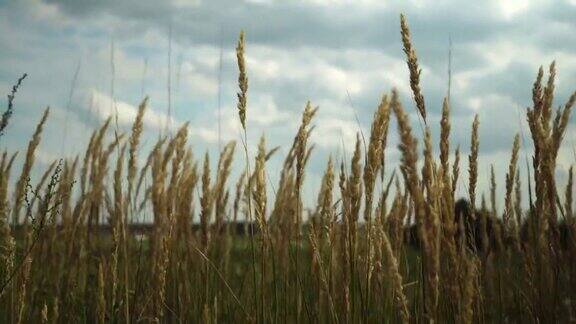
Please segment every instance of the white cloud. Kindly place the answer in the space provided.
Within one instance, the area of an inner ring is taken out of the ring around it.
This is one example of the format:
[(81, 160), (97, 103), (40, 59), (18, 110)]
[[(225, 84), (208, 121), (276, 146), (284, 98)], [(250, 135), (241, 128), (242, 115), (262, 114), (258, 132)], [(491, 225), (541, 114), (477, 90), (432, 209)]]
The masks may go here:
[(174, 6), (175, 8), (182, 9), (188, 9), (197, 7), (202, 4), (200, 3), (203, 1), (199, 0), (172, 0), (171, 2)]
[(344, 149), (348, 152), (353, 151), (356, 140), (356, 135), (359, 130), (357, 122), (330, 117), (328, 118), (322, 118), (322, 120), (317, 123), (312, 135), (311, 141), (321, 147), (331, 151), (339, 151), (344, 145)]
[(379, 6), (383, 7), (387, 5), (384, 1), (376, 0), (303, 0), (300, 2), (304, 3), (318, 5), (326, 6), (341, 5), (346, 5), (363, 6), (370, 7)]
[(497, 6), (501, 11), (502, 15), (507, 19), (510, 19), (526, 11), (530, 8), (530, 1), (524, 0), (507, 0), (505, 1), (497, 1)]
[(251, 110), (250, 113), (249, 120), (257, 123), (262, 126), (269, 126), (283, 121), (287, 121), (291, 115), (286, 112), (282, 111), (278, 108), (274, 98), (269, 95), (265, 95), (257, 97), (257, 101), (250, 105)]
[[(91, 92), (94, 102), (94, 111), (101, 120), (105, 120), (110, 117), (112, 117), (114, 121), (118, 120), (118, 125), (125, 128), (131, 126), (137, 116), (138, 110), (137, 106), (118, 100), (113, 101), (109, 96), (98, 91), (92, 88)], [(147, 110), (144, 116), (144, 127), (148, 129), (157, 130), (162, 130), (168, 125), (177, 128), (180, 123), (173, 118), (168, 118), (167, 114), (161, 112), (157, 112), (153, 107), (147, 107)]]
[[(179, 88), (178, 90), (187, 93), (200, 94), (205, 97), (214, 96), (218, 93), (218, 80), (214, 77), (198, 71), (192, 67), (190, 65), (186, 64), (181, 72)], [(173, 78), (177, 78), (174, 75)]]
[(514, 110), (515, 104), (509, 97), (504, 96), (496, 94), (489, 94), (485, 96), (473, 96), (469, 97), (468, 102), (468, 107), (473, 111), (477, 113), (484, 109), (490, 109), (492, 112), (495, 107), (507, 107), (511, 110)]
[[(168, 123), (168, 127), (174, 131), (184, 123), (174, 118), (168, 118), (167, 114), (163, 112), (159, 112), (153, 107), (149, 105), (144, 116), (144, 130), (147, 132), (157, 133), (166, 129), (166, 123)], [(112, 117), (112, 122), (115, 123), (116, 110), (110, 97), (95, 90), (91, 90), (94, 97), (94, 107), (92, 112), (96, 114), (101, 121), (105, 121), (108, 117)], [(193, 124), (188, 127), (189, 138), (198, 139), (207, 144), (214, 144), (218, 143), (218, 135), (217, 128), (212, 126), (217, 123), (211, 124)], [(118, 113), (118, 125), (125, 130), (129, 129), (133, 123), (137, 115), (138, 110), (137, 106), (119, 100), (115, 100)], [(235, 137), (227, 128), (224, 132), (223, 140), (231, 140)]]

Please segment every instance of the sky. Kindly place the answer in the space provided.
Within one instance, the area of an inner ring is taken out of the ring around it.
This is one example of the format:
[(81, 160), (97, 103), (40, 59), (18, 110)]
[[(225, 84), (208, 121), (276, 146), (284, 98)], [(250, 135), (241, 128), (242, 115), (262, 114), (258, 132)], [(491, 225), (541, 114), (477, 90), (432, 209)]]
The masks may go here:
[[(45, 107), (50, 106), (51, 112), (37, 155), (37, 170), (63, 155), (72, 156), (81, 152), (88, 142), (91, 131), (117, 110), (119, 129), (129, 131), (139, 103), (145, 95), (151, 98), (145, 121), (144, 148), (149, 148), (165, 126), (174, 129), (189, 121), (189, 140), (198, 158), (208, 149), (215, 165), (219, 145), (231, 140), (241, 140), (236, 105), (237, 77), (235, 46), (240, 30), (246, 31), (246, 55), (249, 85), (247, 120), (249, 148), (254, 152), (260, 136), (265, 134), (268, 147), (281, 146), (280, 150), (267, 165), (272, 192), (284, 157), (298, 128), (301, 113), (307, 101), (320, 108), (311, 142), (315, 145), (304, 187), (307, 203), (313, 203), (329, 154), (338, 160), (351, 155), (357, 131), (369, 135), (371, 119), (382, 96), (397, 88), (417, 132), (417, 117), (409, 86), (409, 76), (400, 38), (399, 15), (404, 12), (408, 20), (422, 73), (421, 83), (433, 136), (438, 139), (442, 99), (447, 94), (449, 49), (451, 53), (451, 144), (462, 149), (460, 197), (467, 192), (467, 158), (471, 126), (475, 113), (480, 117), (480, 168), (479, 191), (488, 193), (489, 167), (494, 166), (498, 183), (499, 210), (503, 204), (503, 187), (513, 139), (516, 133), (523, 134), (522, 159), (530, 155), (532, 146), (525, 120), (525, 110), (531, 103), (531, 88), (539, 67), (555, 60), (558, 67), (555, 106), (563, 104), (576, 87), (576, 1), (510, 0), (506, 1), (342, 0), (166, 0), (91, 1), (83, 0), (0, 0), (0, 92), (8, 93), (16, 80), (25, 72), (28, 76), (16, 97), (15, 111), (5, 135), (0, 140), (2, 149), (23, 151)], [(559, 184), (565, 183), (567, 171), (575, 159), (573, 117), (558, 162)], [(398, 139), (393, 121), (386, 152), (386, 170), (389, 175), (399, 164)], [(238, 153), (233, 166), (240, 171), (244, 162)]]

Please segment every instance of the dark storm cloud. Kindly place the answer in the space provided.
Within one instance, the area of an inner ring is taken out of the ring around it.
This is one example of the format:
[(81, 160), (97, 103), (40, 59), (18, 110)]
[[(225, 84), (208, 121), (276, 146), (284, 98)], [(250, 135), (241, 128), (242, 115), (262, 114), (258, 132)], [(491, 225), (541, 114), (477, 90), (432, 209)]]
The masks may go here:
[(225, 34), (225, 41), (234, 41), (238, 30), (245, 29), (249, 31), (250, 42), (288, 47), (295, 46), (315, 46), (337, 48), (367, 47), (384, 49), (397, 43), (399, 35), (398, 25), (400, 12), (404, 12), (410, 16), (410, 20), (417, 21), (413, 28), (415, 39), (422, 47), (433, 50), (438, 40), (442, 40), (440, 48), (445, 49), (448, 34), (457, 34), (462, 41), (471, 42), (485, 39), (499, 30), (507, 28), (510, 24), (497, 19), (491, 10), (485, 6), (470, 5), (465, 8), (448, 3), (432, 6), (422, 11), (406, 2), (392, 2), (386, 6), (344, 4), (331, 6), (307, 4), (303, 2), (285, 1), (266, 3), (227, 0), (205, 1), (192, 5), (180, 7), (169, 1), (160, 2), (147, 0), (143, 1), (92, 1), (48, 0), (70, 15), (84, 18), (105, 15), (113, 16), (139, 23), (145, 29), (154, 26), (165, 29), (171, 23), (176, 36), (190, 42), (218, 45), (221, 27), (234, 32)]

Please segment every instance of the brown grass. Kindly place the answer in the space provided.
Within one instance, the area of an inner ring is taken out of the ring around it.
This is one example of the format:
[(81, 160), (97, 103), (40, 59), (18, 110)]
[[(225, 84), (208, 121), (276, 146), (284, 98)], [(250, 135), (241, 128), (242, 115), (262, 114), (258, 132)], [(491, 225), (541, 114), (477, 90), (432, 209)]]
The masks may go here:
[[(440, 121), (438, 157), (434, 156), (433, 137), (420, 88), (420, 72), (405, 16), (401, 17), (401, 33), (409, 70), (412, 93), (422, 126), (422, 159), (410, 119), (396, 89), (384, 95), (376, 105), (369, 141), (364, 148), (358, 134), (351, 160), (328, 158), (314, 208), (308, 209), (302, 196), (313, 145), (310, 138), (318, 108), (307, 102), (300, 123), (279, 174), (279, 183), (270, 191), (268, 160), (279, 148), (268, 149), (263, 135), (255, 157), (248, 156), (248, 84), (244, 32), (236, 47), (239, 71), (238, 113), (243, 132), (242, 146), (246, 163), (238, 179), (231, 179), (236, 143), (224, 145), (215, 164), (208, 153), (196, 160), (188, 139), (189, 124), (183, 124), (174, 136), (159, 138), (147, 156), (145, 165), (139, 163), (147, 100), (143, 100), (129, 136), (111, 135), (109, 118), (92, 135), (82, 156), (51, 162), (37, 182), (30, 180), (48, 111), (43, 112), (22, 161), (4, 151), (0, 161), (0, 312), (8, 323), (117, 322), (379, 323), (384, 322), (572, 322), (576, 313), (576, 223), (573, 211), (573, 170), (570, 166), (566, 189), (557, 187), (557, 160), (576, 99), (576, 92), (554, 113), (555, 63), (551, 64), (546, 82), (541, 68), (532, 89), (532, 105), (526, 113), (534, 148), (530, 173), (519, 174), (520, 136), (515, 136), (504, 184), (504, 203), (499, 213), (496, 191), (498, 179), (493, 166), (490, 170), (490, 211), (478, 188), (480, 153), (479, 116), (474, 116), (468, 160), (468, 209), (456, 209), (460, 170), (460, 147), (450, 157), (450, 101), (444, 99)], [(384, 172), (391, 113), (396, 117), (401, 165), (390, 176)], [(521, 184), (530, 185), (535, 184), (528, 209), (522, 209)], [(143, 237), (137, 236), (135, 223), (146, 216), (152, 221)], [(9, 179), (15, 162), (23, 165), (14, 185)], [(478, 210), (477, 196), (483, 199)]]

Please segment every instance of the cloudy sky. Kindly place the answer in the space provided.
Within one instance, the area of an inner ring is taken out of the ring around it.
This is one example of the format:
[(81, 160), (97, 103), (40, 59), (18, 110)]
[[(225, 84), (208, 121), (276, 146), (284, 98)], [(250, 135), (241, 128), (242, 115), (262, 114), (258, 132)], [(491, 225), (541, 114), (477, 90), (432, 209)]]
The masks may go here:
[[(254, 147), (260, 135), (265, 133), (269, 147), (280, 145), (283, 150), (269, 165), (272, 183), (298, 125), (300, 114), (307, 100), (320, 107), (313, 139), (316, 149), (311, 162), (305, 190), (312, 197), (329, 154), (338, 158), (352, 149), (356, 131), (368, 133), (371, 118), (381, 96), (395, 87), (400, 91), (404, 104), (416, 123), (415, 109), (409, 92), (408, 73), (402, 50), (399, 28), (399, 13), (406, 13), (422, 70), (421, 83), (433, 132), (436, 138), (442, 99), (447, 91), (449, 38), (452, 42), (452, 143), (461, 145), (467, 155), (471, 122), (475, 113), (480, 115), (481, 169), (480, 189), (486, 192), (490, 165), (495, 167), (501, 193), (514, 133), (524, 132), (523, 153), (530, 154), (531, 145), (524, 120), (524, 110), (531, 102), (531, 86), (539, 67), (556, 60), (558, 68), (556, 105), (562, 104), (576, 87), (576, 1), (509, 0), (505, 1), (343, 0), (179, 0), (163, 1), (141, 0), (120, 1), (112, 0), (0, 0), (0, 91), (7, 93), (16, 79), (24, 72), (29, 74), (16, 100), (16, 110), (1, 145), (11, 150), (23, 150), (43, 109), (49, 105), (52, 110), (38, 155), (39, 163), (46, 164), (64, 154), (76, 154), (86, 145), (90, 132), (114, 111), (112, 101), (117, 102), (119, 127), (128, 131), (139, 102), (145, 94), (150, 96), (150, 107), (146, 119), (146, 145), (150, 145), (167, 123), (174, 128), (190, 120), (190, 141), (199, 157), (206, 149), (215, 157), (220, 142), (240, 139), (235, 103), (237, 70), (234, 49), (239, 30), (245, 30), (247, 37), (247, 64), (250, 87), (248, 113), (249, 141)], [(560, 182), (574, 159), (574, 131), (572, 126), (568, 133), (558, 169)], [(393, 127), (387, 152), (388, 174), (396, 167), (398, 159), (397, 138)], [(168, 117), (168, 85), (170, 79), (172, 107)], [(460, 196), (466, 193), (466, 180), (459, 187)], [(460, 170), (467, 170), (464, 157)], [(222, 127), (219, 137), (218, 119)], [(236, 163), (243, 163), (239, 154)]]

